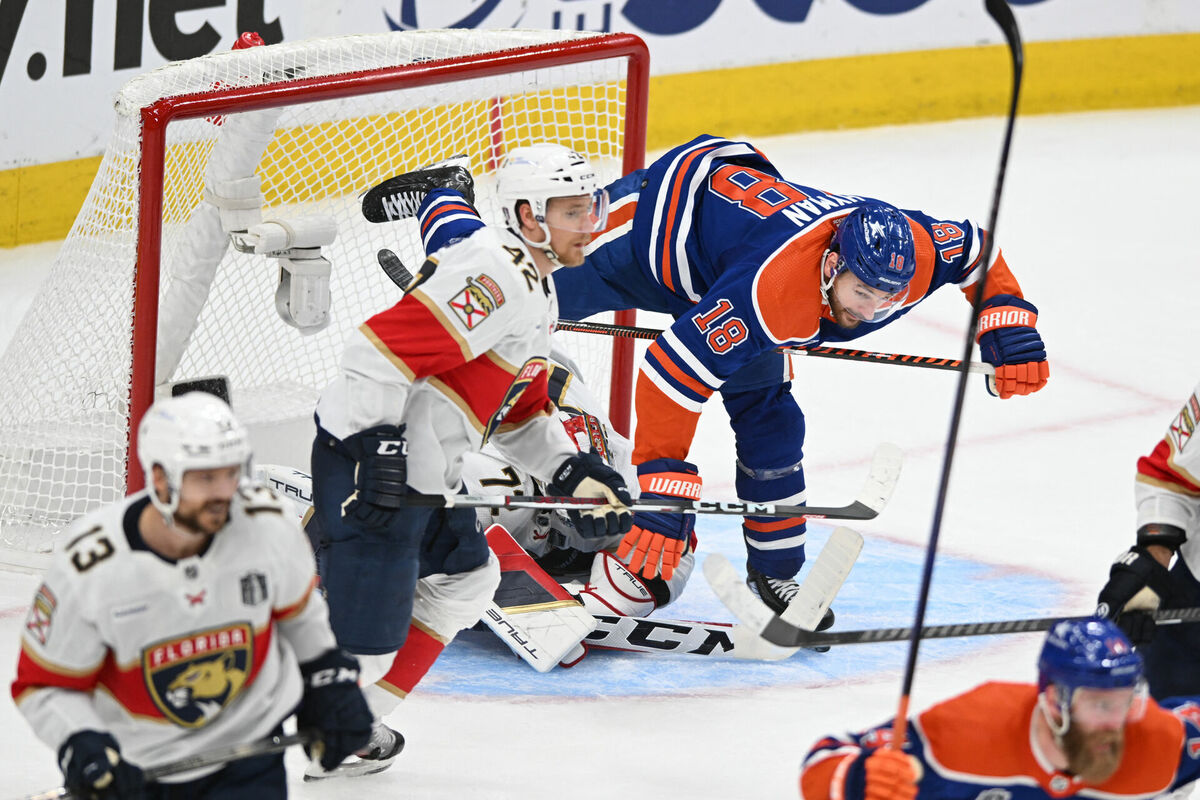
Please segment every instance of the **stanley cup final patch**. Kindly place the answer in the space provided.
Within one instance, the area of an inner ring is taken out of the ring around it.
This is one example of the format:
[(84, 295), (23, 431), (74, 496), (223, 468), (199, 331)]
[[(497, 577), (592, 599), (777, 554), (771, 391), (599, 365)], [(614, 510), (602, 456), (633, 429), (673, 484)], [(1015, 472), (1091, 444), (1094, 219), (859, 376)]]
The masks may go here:
[(463, 290), (447, 302), (468, 330), (472, 330), (504, 303), (505, 297), (498, 284), (486, 274), (481, 274), (475, 278), (467, 278), (467, 283)]
[(143, 651), (142, 667), (146, 686), (155, 705), (171, 722), (186, 728), (198, 728), (207, 724), (235, 699), (245, 685), (253, 663), (254, 633), (248, 623), (236, 623), (205, 631), (191, 633), (148, 646)]

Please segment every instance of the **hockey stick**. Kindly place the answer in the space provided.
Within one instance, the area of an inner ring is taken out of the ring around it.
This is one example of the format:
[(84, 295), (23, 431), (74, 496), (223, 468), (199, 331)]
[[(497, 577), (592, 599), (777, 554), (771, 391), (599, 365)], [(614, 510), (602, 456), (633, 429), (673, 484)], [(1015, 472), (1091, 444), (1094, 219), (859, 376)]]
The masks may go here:
[[(801, 647), (906, 641), (913, 639), (911, 627), (884, 628), (815, 633), (794, 626), (788, 629), (778, 625), (769, 641), (781, 647)], [(921, 627), (919, 639), (935, 639), (1037, 632), (1050, 630), (1057, 623), (1063, 621), (1082, 621), (1095, 618), (1092, 616), (1075, 616), (1071, 617), (1048, 617), (1011, 620), (932, 625)], [(1191, 608), (1158, 610), (1152, 614), (1157, 624), (1175, 624), (1200, 621), (1200, 606)]]
[(704, 575), (716, 595), (750, 632), (776, 646), (793, 638), (795, 630), (814, 631), (850, 572), (862, 548), (862, 536), (848, 527), (838, 527), (810, 567), (808, 574), (785, 610), (778, 616), (755, 596), (728, 559), (718, 554), (708, 555), (703, 564)]
[[(690, 513), (728, 515), (786, 517), (802, 516), (814, 519), (869, 520), (877, 516), (889, 500), (898, 479), (903, 458), (900, 448), (885, 442), (876, 449), (865, 485), (857, 499), (848, 505), (836, 507), (704, 500), (668, 499), (649, 501), (635, 500), (627, 509), (636, 512), (669, 513)], [(604, 505), (610, 502), (603, 498), (589, 498), (511, 495), (445, 495), (409, 494), (404, 497), (405, 504), (414, 506), (448, 508), (462, 507), (500, 509), (577, 509), (581, 507)]]
[[(951, 422), (945, 448), (935, 508), (912, 628), (916, 632), (910, 642), (890, 747), (900, 751), (905, 743), (908, 709), (940, 532), (948, 491), (950, 475), (965, 401), (968, 370), (964, 368), (959, 371)], [(1019, 30), (1011, 9), (1004, 0), (985, 0), (986, 9), (1004, 33), (1011, 55), (1013, 70), (1011, 98), (989, 218), (988, 233), (980, 255), (981, 273), (976, 284), (969, 321), (964, 339), (965, 360), (969, 359), (974, 346), (995, 239), (999, 207), (1017, 112), (1023, 67), (1023, 51)]]
[[(823, 346), (806, 347), (781, 347), (777, 350), (784, 353), (810, 356), (887, 363), (905, 366), (949, 370), (957, 370), (961, 368), (963, 361), (936, 357), (907, 355)], [(644, 339), (655, 339), (665, 331), (655, 329), (612, 324), (559, 320), (556, 325), (556, 330), (562, 331), (600, 334), (621, 337)], [(968, 361), (968, 370), (974, 373), (994, 375), (994, 367), (988, 363)]]
[[(230, 762), (282, 752), (291, 746), (312, 744), (318, 739), (312, 731), (301, 731), (293, 734), (275, 735), (250, 742), (233, 745), (182, 758), (156, 767), (147, 768), (143, 771), (145, 783), (149, 784), (169, 776)], [(63, 786), (46, 792), (27, 796), (23, 800), (53, 800), (77, 797)]]

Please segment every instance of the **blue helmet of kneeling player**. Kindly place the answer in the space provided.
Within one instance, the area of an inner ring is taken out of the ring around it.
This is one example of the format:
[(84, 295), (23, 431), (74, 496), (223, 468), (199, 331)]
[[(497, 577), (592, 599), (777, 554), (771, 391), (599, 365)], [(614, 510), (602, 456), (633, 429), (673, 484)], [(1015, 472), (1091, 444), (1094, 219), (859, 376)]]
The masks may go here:
[[(1040, 700), (1059, 714), (1058, 722), (1048, 714), (1047, 718), (1055, 732), (1060, 735), (1070, 726), (1072, 715), (1081, 720), (1086, 716), (1117, 712), (1120, 722), (1138, 718), (1144, 713), (1147, 693), (1142, 659), (1117, 625), (1106, 618), (1092, 618), (1087, 620), (1058, 622), (1048, 633), (1038, 661)], [(1132, 690), (1115, 699), (1102, 697), (1089, 698), (1091, 705), (1080, 707), (1078, 694), (1080, 689), (1101, 690)]]
[(913, 236), (907, 218), (896, 207), (877, 201), (867, 201), (852, 211), (838, 227), (833, 243), (840, 256), (838, 268), (847, 269), (866, 285), (874, 289), (892, 294), (904, 291), (915, 274), (916, 267)]

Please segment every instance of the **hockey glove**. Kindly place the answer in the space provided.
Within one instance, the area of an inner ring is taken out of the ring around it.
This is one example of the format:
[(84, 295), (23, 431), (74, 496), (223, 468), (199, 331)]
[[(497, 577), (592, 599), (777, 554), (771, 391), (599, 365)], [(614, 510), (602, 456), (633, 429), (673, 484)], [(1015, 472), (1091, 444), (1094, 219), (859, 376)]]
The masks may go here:
[(117, 741), (109, 734), (91, 730), (83, 730), (72, 735), (64, 743), (58, 752), (58, 761), (64, 776), (64, 784), (73, 797), (86, 798), (137, 800), (144, 797), (145, 779), (140, 768), (122, 759)]
[(630, 530), (631, 514), (627, 507), (632, 501), (621, 475), (607, 465), (599, 455), (593, 452), (577, 454), (567, 459), (556, 471), (547, 487), (547, 494), (552, 496), (591, 497), (607, 497), (612, 504), (586, 507), (582, 510), (569, 510), (568, 514), (577, 531), (585, 538), (595, 538), (624, 533)]
[(902, 751), (886, 747), (874, 751), (867, 756), (864, 763), (865, 781), (864, 800), (916, 800), (921, 770), (920, 764), (911, 756)]
[(367, 744), (371, 734), (373, 718), (358, 684), (359, 666), (357, 659), (346, 651), (335, 647), (316, 659), (300, 665), (304, 686), (304, 694), (296, 715), (298, 729), (314, 729), (320, 738), (318, 742), (305, 748), (310, 758), (317, 759), (325, 771), (333, 770), (347, 757)]
[[(635, 573), (640, 571), (644, 578), (653, 578), (660, 573), (664, 580), (670, 580), (685, 550), (694, 529), (695, 517), (693, 513), (678, 514), (638, 512), (633, 515), (632, 528), (620, 544), (616, 555), (626, 561)], [(651, 501), (670, 498), (699, 499), (702, 483), (695, 465), (679, 460), (663, 458), (645, 462), (637, 467), (641, 491), (639, 500)]]
[(342, 505), (342, 516), (357, 523), (370, 530), (380, 530), (387, 527), (396, 513), (402, 506), (406, 491), (407, 470), (406, 465), (407, 443), (404, 437), (405, 425), (383, 424), (351, 435), (343, 440), (343, 445), (356, 462), (355, 477), (355, 490)]
[(1170, 596), (1170, 573), (1145, 547), (1138, 545), (1121, 554), (1111, 566), (1109, 579), (1099, 594), (1096, 614), (1114, 620), (1134, 645), (1143, 645), (1152, 641), (1155, 631), (1155, 622), (1150, 613), (1158, 608), (1161, 602)]
[(988, 392), (1004, 399), (1017, 395), (1028, 395), (1041, 389), (1048, 380), (1049, 370), (1044, 343), (1036, 330), (1037, 310), (1034, 305), (1013, 295), (1000, 294), (986, 300), (980, 317), (977, 337), (982, 359), (995, 367), (995, 376), (987, 376)]

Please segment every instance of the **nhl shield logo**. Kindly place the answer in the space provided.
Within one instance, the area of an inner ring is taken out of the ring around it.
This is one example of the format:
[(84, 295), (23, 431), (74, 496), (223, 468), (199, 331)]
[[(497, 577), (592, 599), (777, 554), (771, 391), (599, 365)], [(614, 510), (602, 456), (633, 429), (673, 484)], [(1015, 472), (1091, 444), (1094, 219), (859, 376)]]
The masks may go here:
[(172, 722), (186, 728), (199, 728), (207, 724), (237, 697), (246, 682), (253, 660), (253, 632), (249, 623), (238, 623), (210, 630), (190, 634), (152, 645), (143, 650), (143, 671), (145, 683), (156, 706)]

